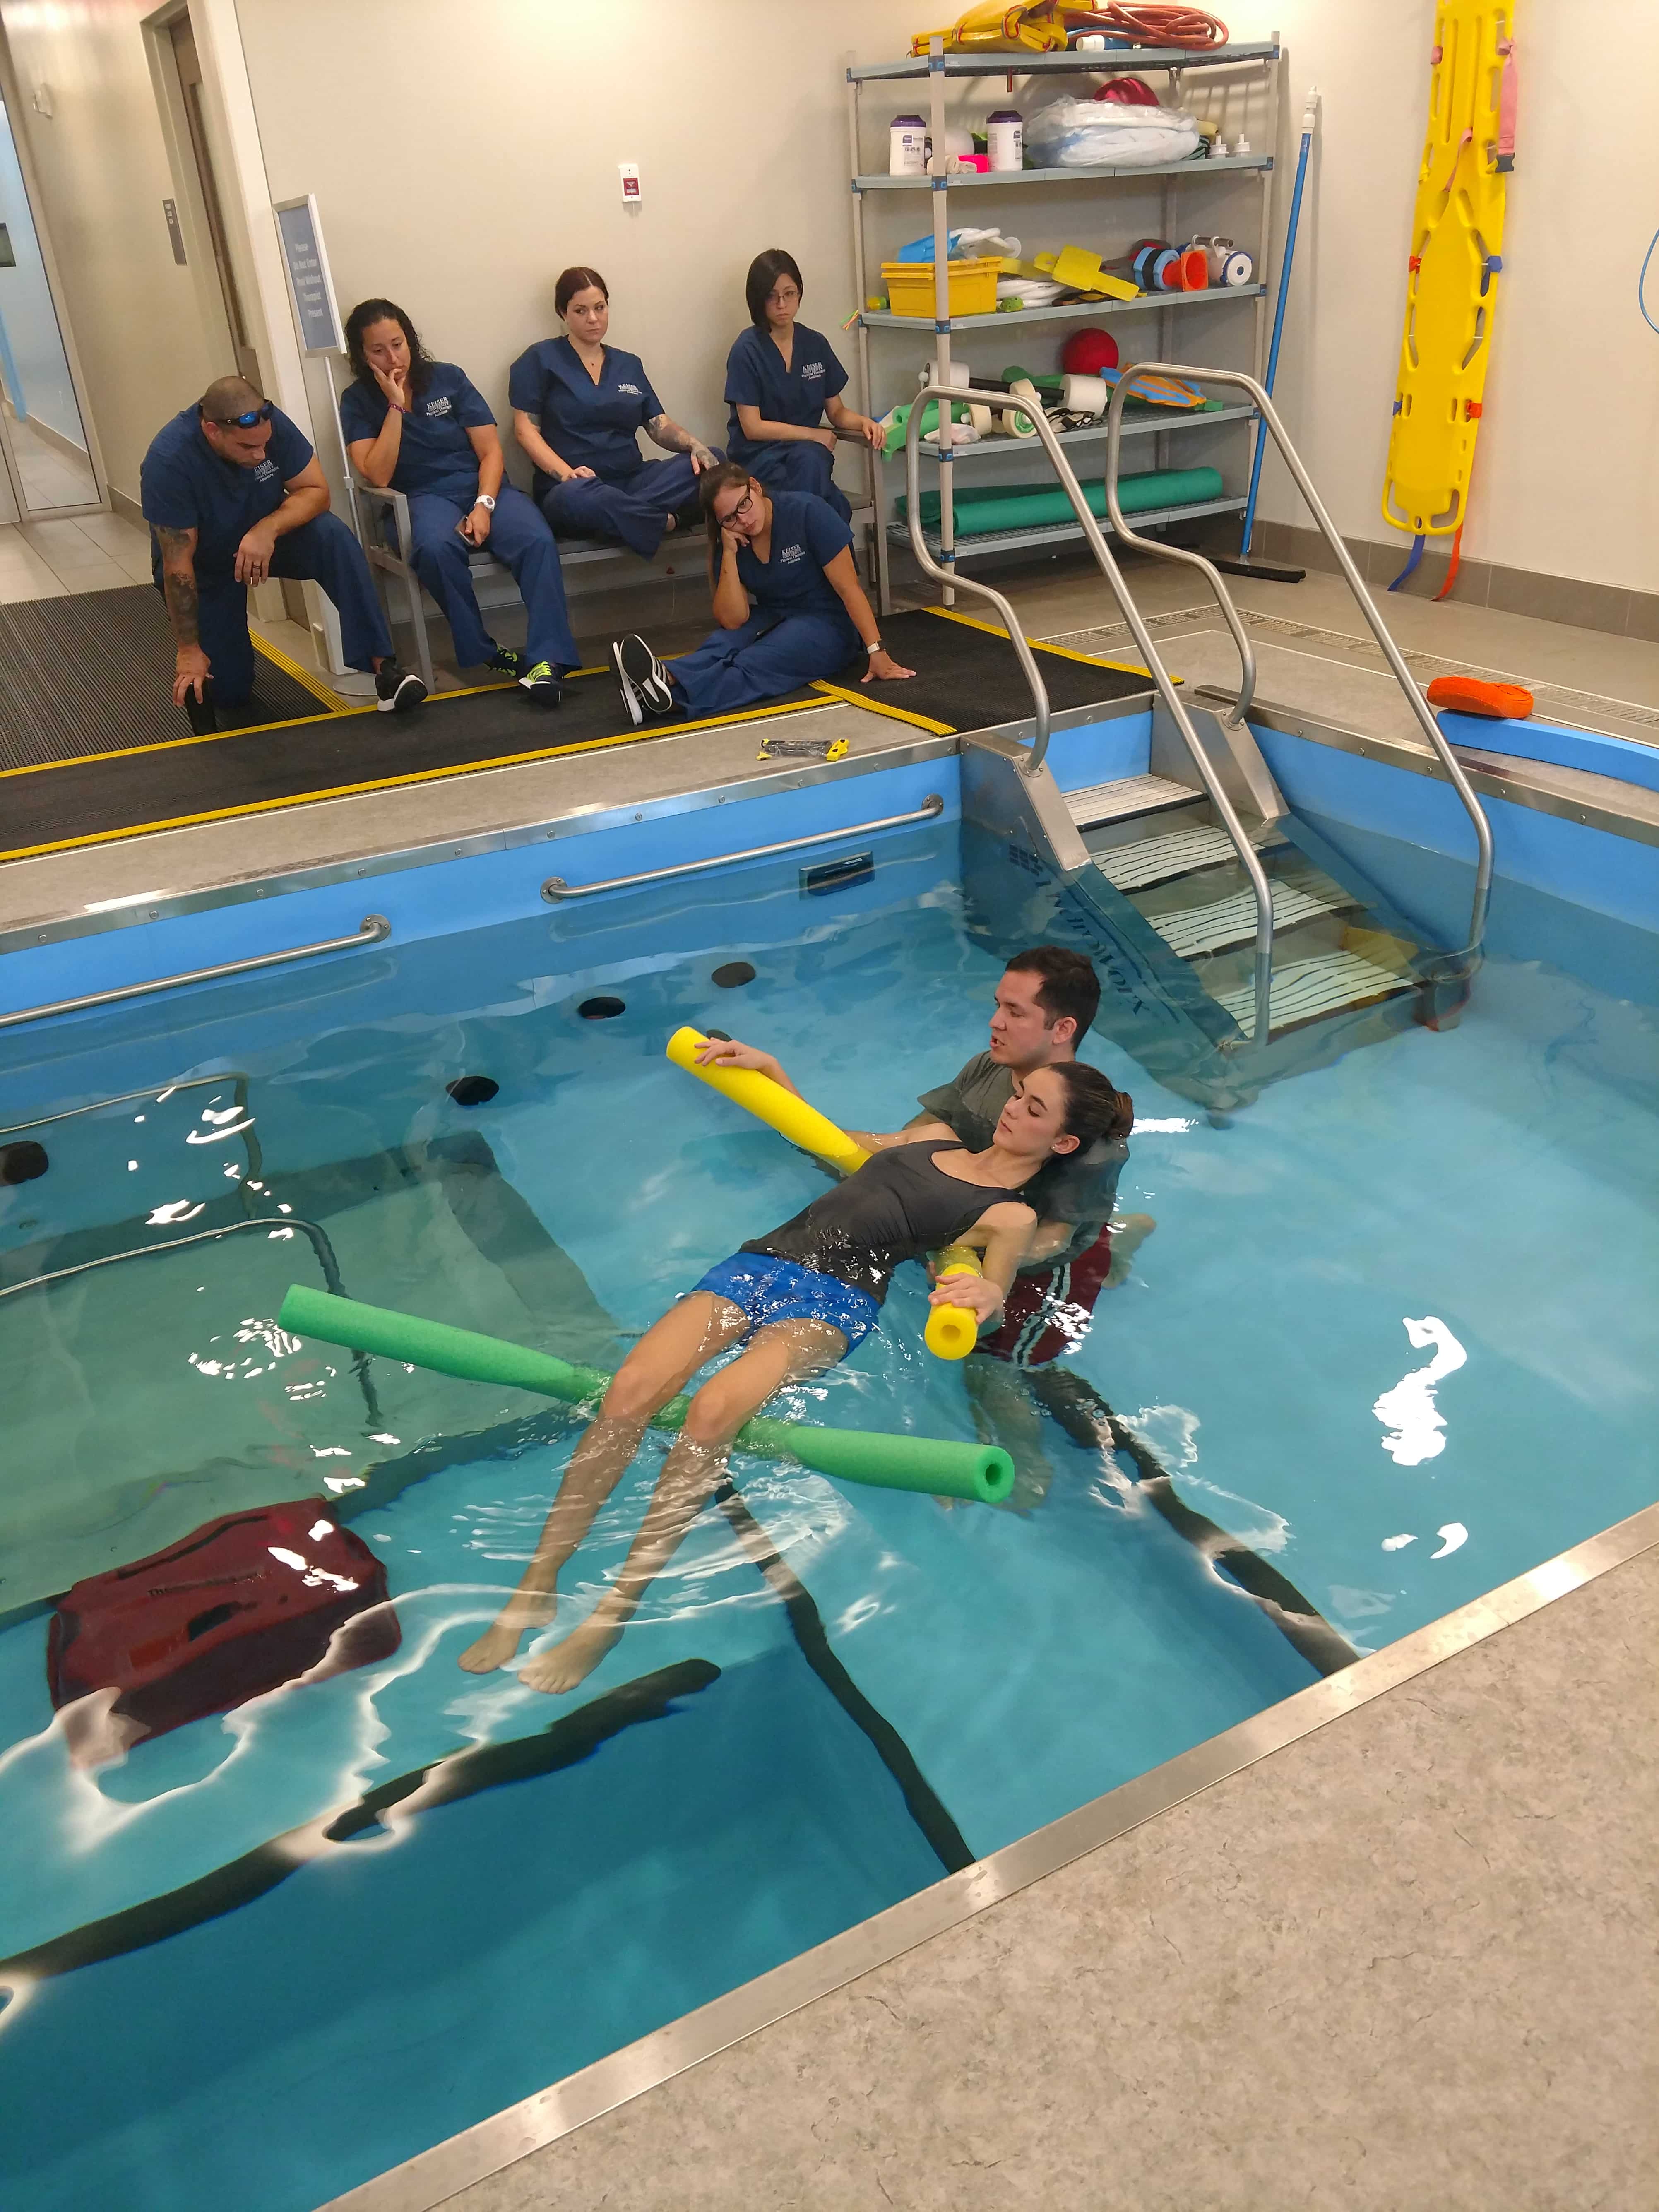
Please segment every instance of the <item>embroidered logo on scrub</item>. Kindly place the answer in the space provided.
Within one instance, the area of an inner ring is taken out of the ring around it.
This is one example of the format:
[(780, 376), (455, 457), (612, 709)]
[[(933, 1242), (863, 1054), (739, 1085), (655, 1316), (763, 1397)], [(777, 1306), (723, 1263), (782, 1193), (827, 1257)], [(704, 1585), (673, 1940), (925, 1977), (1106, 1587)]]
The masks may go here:
[(619, 393), (637, 397), (642, 396), (640, 388), (632, 383), (623, 382), (618, 384), (617, 388)]
[(781, 550), (776, 556), (779, 565), (787, 565), (801, 562), (805, 556), (804, 548), (798, 544), (792, 544)]
[(428, 416), (440, 416), (450, 414), (452, 403), (449, 396), (442, 396), (428, 400), (425, 410)]
[(275, 461), (266, 457), (257, 465), (253, 472), (255, 483), (266, 483), (277, 475), (277, 468)]
[(804, 364), (800, 371), (800, 374), (803, 380), (823, 377), (825, 373), (824, 364), (821, 362), (815, 362)]

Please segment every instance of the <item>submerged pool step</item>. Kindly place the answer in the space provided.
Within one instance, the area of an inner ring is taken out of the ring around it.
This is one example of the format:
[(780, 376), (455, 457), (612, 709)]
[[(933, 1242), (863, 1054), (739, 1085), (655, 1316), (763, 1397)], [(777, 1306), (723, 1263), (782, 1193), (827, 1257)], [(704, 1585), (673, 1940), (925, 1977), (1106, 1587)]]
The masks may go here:
[(1150, 773), (1121, 779), (1064, 794), (1065, 803), (1074, 823), (1080, 829), (1096, 828), (1104, 823), (1194, 802), (1203, 797), (1203, 793)]
[(1120, 890), (1132, 891), (1237, 858), (1229, 833), (1219, 828), (1200, 825), (1095, 853), (1092, 857), (1103, 874)]
[[(1257, 904), (1254, 890), (1249, 886), (1206, 903), (1148, 915), (1147, 920), (1172, 951), (1186, 959), (1253, 941), (1257, 929)], [(1273, 920), (1278, 931), (1353, 907), (1358, 902), (1339, 885), (1315, 871), (1297, 876), (1275, 878), (1271, 884)]]
[[(1287, 963), (1273, 972), (1269, 1020), (1273, 1033), (1341, 1011), (1413, 989), (1412, 981), (1353, 951), (1337, 950)], [(1254, 1020), (1255, 993), (1253, 981), (1212, 994), (1217, 1002), (1248, 1032)]]

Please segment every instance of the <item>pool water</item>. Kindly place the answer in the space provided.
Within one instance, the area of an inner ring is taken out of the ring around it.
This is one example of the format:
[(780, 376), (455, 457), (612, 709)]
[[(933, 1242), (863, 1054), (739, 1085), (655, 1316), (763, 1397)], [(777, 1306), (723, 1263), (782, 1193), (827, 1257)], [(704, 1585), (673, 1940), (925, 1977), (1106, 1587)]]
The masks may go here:
[[(56, 1275), (0, 1299), (0, 1387), (11, 1410), (0, 1504), (0, 2172), (8, 2208), (301, 2212), (1316, 1680), (1265, 1613), (1149, 1509), (1126, 1462), (1046, 1422), (1022, 1449), (1021, 1511), (954, 1507), (738, 1457), (734, 1498), (707, 1510), (617, 1648), (574, 1696), (554, 1699), (455, 1664), (523, 1568), (580, 1422), (539, 1399), (295, 1342), (273, 1319), (295, 1279), (608, 1364), (709, 1265), (817, 1194), (819, 1170), (663, 1059), (667, 1033), (687, 1020), (764, 1042), (823, 1110), (848, 1126), (894, 1127), (981, 1044), (999, 962), (964, 927), (951, 832), (888, 840), (871, 882), (812, 899), (785, 864), (213, 989), (42, 1032), (8, 1087), (9, 1121), (119, 1100), (41, 1127), (50, 1174), (0, 1195), (0, 1286)], [(1119, 1204), (1158, 1222), (1070, 1364), (1126, 1422), (1190, 1504), (1273, 1561), (1358, 1650), (1378, 1648), (1653, 1499), (1652, 1189), (1659, 1076), (1653, 1010), (1543, 962), (1492, 958), (1456, 1030), (1409, 1031), (1285, 1083), (1224, 1124), (1152, 1083), (1103, 1035), (1086, 1047), (1138, 1109)], [(119, 1763), (76, 1767), (50, 1717), (42, 1598), (235, 1506), (324, 1497), (385, 1561), (403, 1632), (394, 1657), (141, 1742)], [(817, 1422), (972, 1437), (963, 1376), (920, 1351), (926, 1285), (909, 1268), (860, 1351), (780, 1408)], [(664, 1448), (649, 1442), (562, 1578), (561, 1634), (602, 1595), (636, 1528)], [(441, 1791), (397, 1806), (420, 1769), (471, 1747)], [(467, 1073), (500, 1087), (469, 1110), (445, 1086)], [(740, 959), (755, 979), (723, 990), (713, 969)]]

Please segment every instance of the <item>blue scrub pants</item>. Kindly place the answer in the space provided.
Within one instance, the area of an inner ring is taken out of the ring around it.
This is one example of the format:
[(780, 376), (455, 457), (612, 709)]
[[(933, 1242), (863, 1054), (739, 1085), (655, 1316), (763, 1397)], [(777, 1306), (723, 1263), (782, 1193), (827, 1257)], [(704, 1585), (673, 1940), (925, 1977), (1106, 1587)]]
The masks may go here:
[(807, 493), (824, 500), (844, 522), (851, 523), (852, 505), (833, 480), (834, 454), (815, 441), (793, 441), (763, 443), (732, 453), (768, 489)]
[(691, 653), (666, 663), (672, 684), (687, 709), (698, 717), (728, 713), (792, 691), (816, 679), (832, 677), (863, 651), (859, 635), (845, 612), (811, 611), (781, 614), (757, 608), (740, 629), (716, 631)]
[[(541, 498), (541, 509), (556, 535), (598, 538), (618, 541), (644, 559), (653, 558), (663, 539), (668, 516), (696, 494), (699, 480), (689, 454), (645, 463), (628, 478), (613, 482), (595, 478), (576, 478), (551, 484)], [(720, 448), (711, 448), (717, 462), (725, 457)]]
[[(392, 656), (392, 642), (365, 556), (351, 532), (335, 515), (325, 513), (276, 540), (270, 572), (273, 577), (315, 581), (333, 604), (339, 617), (343, 656), (349, 666), (368, 672), (376, 659)], [(229, 575), (204, 577), (198, 572), (199, 641), (210, 663), (215, 704), (221, 708), (239, 707), (246, 702), (253, 687), (256, 661), (247, 620), (246, 587)]]
[[(499, 492), (486, 548), (509, 566), (527, 611), (526, 655), (532, 665), (546, 660), (557, 672), (580, 665), (580, 655), (571, 633), (556, 545), (548, 525), (529, 495), (504, 483)], [(441, 605), (450, 626), (458, 663), (465, 668), (487, 663), (495, 647), (483, 626), (469, 569), (472, 547), (458, 534), (457, 526), (471, 507), (434, 490), (409, 494), (413, 565), (423, 586)]]

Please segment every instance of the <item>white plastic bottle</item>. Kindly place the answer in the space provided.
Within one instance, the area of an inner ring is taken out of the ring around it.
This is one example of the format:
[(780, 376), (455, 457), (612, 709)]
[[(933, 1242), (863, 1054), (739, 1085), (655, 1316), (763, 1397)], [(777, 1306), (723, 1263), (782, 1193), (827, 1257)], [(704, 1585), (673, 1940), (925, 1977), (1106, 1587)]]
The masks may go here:
[(988, 118), (987, 133), (989, 167), (993, 173), (1018, 171), (1023, 168), (1023, 118), (1019, 112), (1009, 107), (994, 112)]
[(926, 171), (927, 129), (925, 118), (914, 112), (894, 117), (890, 127), (890, 175), (922, 174)]

